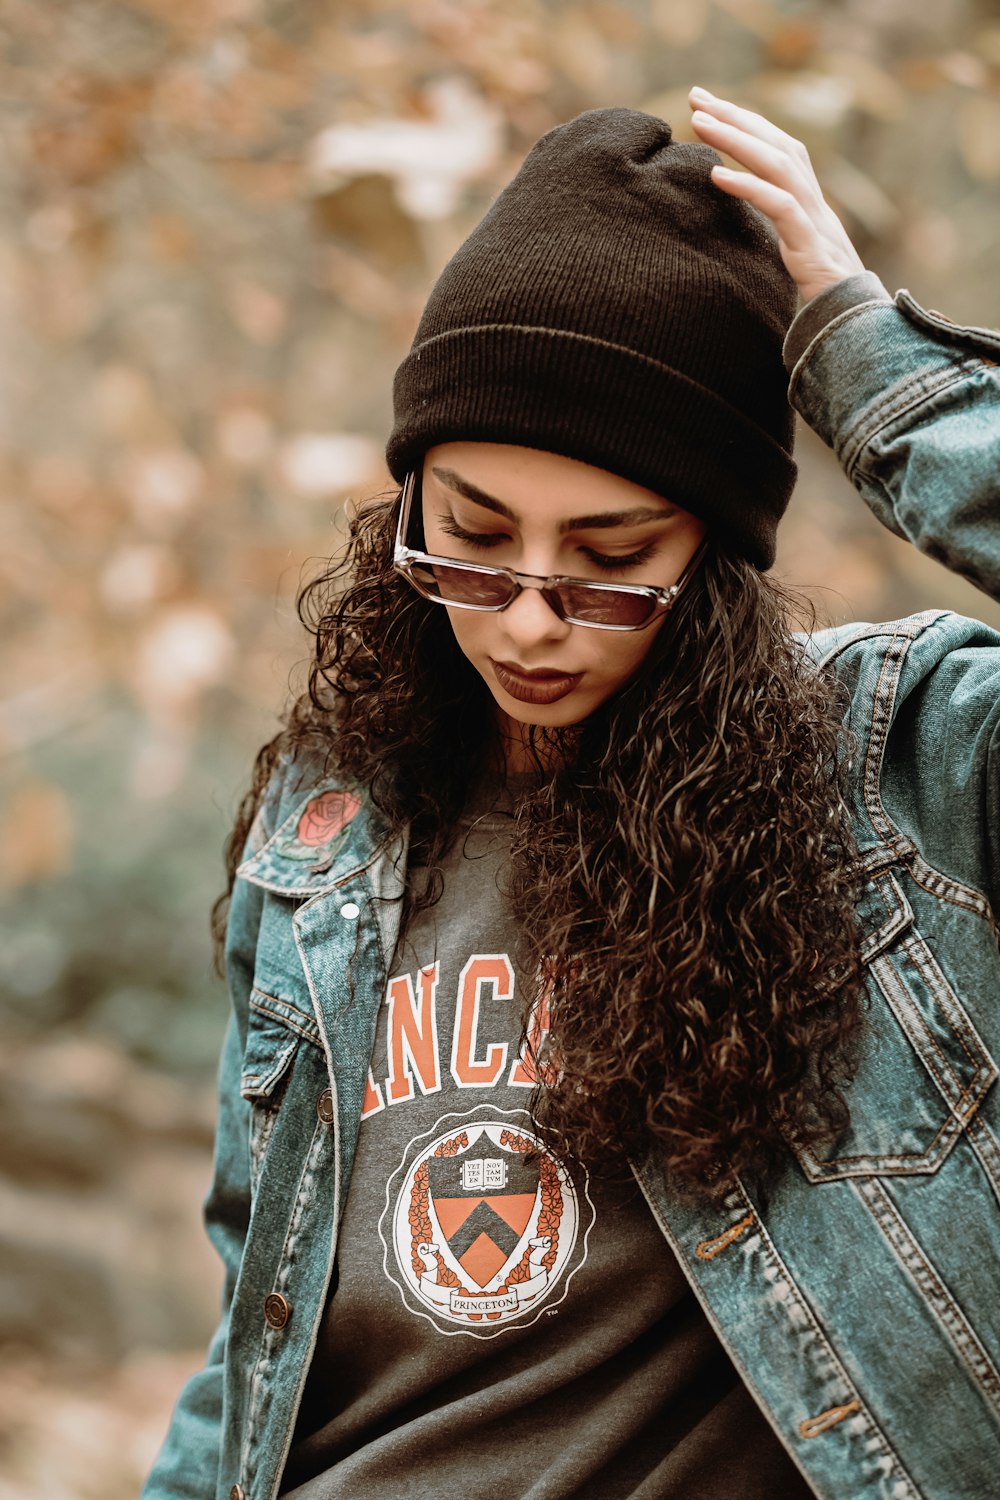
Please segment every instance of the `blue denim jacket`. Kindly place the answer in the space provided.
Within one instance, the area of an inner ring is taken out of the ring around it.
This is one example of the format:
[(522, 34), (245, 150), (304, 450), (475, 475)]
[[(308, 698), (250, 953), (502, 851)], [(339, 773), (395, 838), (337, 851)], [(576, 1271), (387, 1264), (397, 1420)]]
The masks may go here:
[[(859, 909), (869, 1008), (864, 1055), (850, 1095), (850, 1130), (827, 1151), (801, 1150), (764, 1193), (737, 1180), (725, 1199), (692, 1204), (676, 1195), (654, 1155), (634, 1167), (649, 1207), (735, 1364), (817, 1496), (841, 1500), (986, 1500), (1000, 1493), (1000, 1305), (996, 1253), (1000, 1223), (1000, 1108), (996, 1083), (1000, 1044), (1000, 637), (978, 622), (935, 610), (890, 624), (852, 626), (817, 634), (810, 649), (834, 664), (851, 691), (850, 724), (857, 741), (852, 814), (868, 880)], [(374, 1026), (397, 933), (399, 895), (406, 849), (384, 849), (375, 811), (353, 797), (332, 801), (342, 826), (324, 846), (299, 836), (303, 808), (331, 788), (299, 771), (272, 786), (236, 884), (226, 949), (233, 1010), (222, 1059), (215, 1179), (206, 1207), (207, 1226), (225, 1265), (224, 1313), (204, 1367), (183, 1389), (164, 1447), (144, 1490), (145, 1500), (271, 1500), (277, 1493), (328, 1289), (353, 1160)], [(799, 314), (786, 347), (793, 403), (836, 451), (866, 501), (885, 524), (1000, 598), (1000, 335), (954, 325), (863, 276), (824, 293)]]

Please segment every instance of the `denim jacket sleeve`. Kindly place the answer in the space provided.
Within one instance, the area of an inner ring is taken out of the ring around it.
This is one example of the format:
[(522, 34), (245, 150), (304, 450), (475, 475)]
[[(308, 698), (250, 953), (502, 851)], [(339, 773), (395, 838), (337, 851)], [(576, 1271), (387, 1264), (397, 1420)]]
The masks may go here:
[[(1000, 331), (958, 325), (918, 304), (905, 289), (891, 298), (877, 278), (867, 273), (842, 282), (808, 303), (790, 328), (785, 347), (792, 404), (831, 447), (867, 505), (886, 527), (1000, 600)], [(984, 624), (938, 611), (909, 655), (883, 763), (880, 792), (893, 825), (920, 848), (930, 864), (987, 895), (996, 914), (1000, 905), (1000, 637)]]
[(877, 278), (867, 273), (849, 278), (816, 297), (802, 309), (785, 338), (785, 359), (790, 371), (789, 400), (808, 423), (833, 448), (845, 472), (875, 515), (885, 526), (998, 600), (1000, 593), (1000, 331), (954, 324), (939, 313), (922, 308), (905, 289), (891, 298)]
[[(238, 879), (233, 890), (226, 937), (226, 974), (232, 1007), (219, 1066), (219, 1099), (212, 1184), (203, 1209), (207, 1232), (223, 1263), (224, 1277), (221, 1318), (209, 1347), (204, 1366), (187, 1381), (177, 1401), (168, 1433), (142, 1492), (141, 1500), (203, 1500), (216, 1494), (223, 1423), (224, 1364), (229, 1333), (229, 1312), (242, 1258), (250, 1214), (249, 1105), (240, 1095), (240, 1076), (247, 1035), (248, 1009), (263, 894), (260, 888)], [(247, 853), (265, 840), (262, 815), (249, 835)]]

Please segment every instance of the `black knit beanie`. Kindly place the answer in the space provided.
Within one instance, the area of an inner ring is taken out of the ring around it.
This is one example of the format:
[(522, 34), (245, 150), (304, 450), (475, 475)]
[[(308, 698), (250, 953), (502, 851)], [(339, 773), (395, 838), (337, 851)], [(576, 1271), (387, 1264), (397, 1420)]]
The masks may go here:
[(386, 449), (390, 471), (399, 482), (435, 443), (464, 439), (516, 444), (572, 457), (639, 483), (701, 517), (727, 547), (764, 569), (774, 561), (776, 527), (793, 486), (792, 426), (781, 343), (796, 306), (796, 286), (783, 267), (772, 227), (756, 210), (716, 188), (708, 173), (721, 158), (705, 145), (674, 142), (668, 123), (637, 111), (614, 108), (589, 111), (547, 133), (443, 271), (431, 294), (409, 353), (395, 374), (393, 430)]

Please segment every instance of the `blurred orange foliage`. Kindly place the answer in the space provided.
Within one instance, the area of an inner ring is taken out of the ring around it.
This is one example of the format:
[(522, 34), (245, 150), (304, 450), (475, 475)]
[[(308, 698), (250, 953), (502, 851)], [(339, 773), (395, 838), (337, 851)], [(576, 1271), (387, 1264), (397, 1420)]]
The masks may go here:
[[(584, 108), (620, 102), (665, 114), (687, 136), (685, 93), (695, 81), (761, 110), (808, 144), (822, 179), (873, 269), (959, 320), (1000, 323), (995, 197), (1000, 176), (1000, 26), (971, 0), (920, 9), (899, 0), (443, 0), (357, 0), (351, 6), (235, 0), (7, 0), (0, 50), (0, 129), (5, 190), (0, 200), (0, 314), (4, 356), (0, 430), (0, 607), (6, 637), (0, 673), (0, 871), (10, 928), (0, 947), (0, 1012), (19, 1046), (62, 1036), (127, 1066), (207, 1076), (226, 1012), (209, 973), (206, 912), (220, 880), (218, 852), (256, 745), (272, 733), (294, 664), (308, 652), (293, 611), (300, 580), (338, 545), (342, 501), (381, 489), (391, 381), (435, 275), (541, 132)], [(810, 588), (822, 617), (882, 617), (933, 603), (1000, 620), (998, 607), (876, 527), (819, 443), (803, 436), (800, 489), (783, 530), (778, 572)], [(171, 1268), (189, 1261), (166, 1255), (156, 1289), (122, 1303), (124, 1344), (191, 1339), (191, 1322), (171, 1316), (188, 1295)], [(12, 1500), (38, 1483), (40, 1445), (92, 1418), (61, 1385), (64, 1410), (10, 1438)], [(25, 1264), (61, 1265), (52, 1183), (18, 1186)], [(134, 1493), (135, 1456), (119, 1471), (86, 1461), (42, 1489), (63, 1495)], [(58, 1299), (35, 1330), (45, 1357), (64, 1360)], [(70, 1079), (66, 1095), (91, 1122), (98, 1103)], [(100, 1235), (75, 1253), (102, 1276)], [(22, 1169), (41, 1138), (25, 1129), (19, 1150)], [(0, 1317), (34, 1303), (25, 1282)], [(95, 1333), (94, 1359), (112, 1358)], [(198, 1234), (194, 1199), (185, 1234)], [(101, 1130), (131, 1132), (117, 1116)]]

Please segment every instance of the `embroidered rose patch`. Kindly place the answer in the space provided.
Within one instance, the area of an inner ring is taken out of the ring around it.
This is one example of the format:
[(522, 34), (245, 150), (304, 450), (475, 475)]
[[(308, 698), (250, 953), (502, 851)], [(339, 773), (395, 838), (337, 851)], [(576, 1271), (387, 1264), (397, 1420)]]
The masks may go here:
[(316, 848), (330, 843), (356, 815), (362, 803), (357, 796), (349, 792), (331, 791), (310, 800), (300, 818), (297, 829), (298, 840), (311, 848)]
[(311, 799), (301, 813), (293, 837), (284, 842), (277, 852), (287, 858), (313, 861), (320, 854), (327, 856), (361, 808), (361, 800), (355, 793), (340, 791), (327, 791)]

